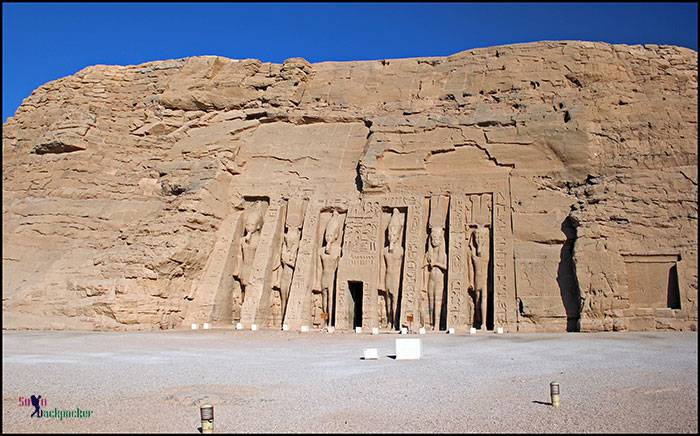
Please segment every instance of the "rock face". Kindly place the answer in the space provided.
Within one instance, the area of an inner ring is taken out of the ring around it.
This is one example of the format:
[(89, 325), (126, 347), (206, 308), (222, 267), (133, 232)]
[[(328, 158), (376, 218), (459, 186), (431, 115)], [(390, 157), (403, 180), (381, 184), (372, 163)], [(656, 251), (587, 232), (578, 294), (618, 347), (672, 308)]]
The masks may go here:
[(193, 322), (274, 328), (331, 325), (340, 330), (361, 327), (458, 329), (503, 327), (507, 331), (696, 329), (697, 317), (697, 52), (672, 46), (630, 46), (580, 42), (545, 42), (465, 51), (449, 57), (311, 64), (297, 57), (278, 64), (206, 56), (128, 66), (94, 66), (37, 88), (3, 127), (3, 328), (139, 329), (183, 327)]

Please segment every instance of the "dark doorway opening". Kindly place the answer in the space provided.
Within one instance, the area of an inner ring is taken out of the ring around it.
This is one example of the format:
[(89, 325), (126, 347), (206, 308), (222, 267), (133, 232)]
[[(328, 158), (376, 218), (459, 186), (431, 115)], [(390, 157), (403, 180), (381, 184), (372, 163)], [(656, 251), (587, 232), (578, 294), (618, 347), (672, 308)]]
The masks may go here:
[(669, 271), (668, 283), (667, 300), (667, 307), (673, 309), (681, 309), (680, 293), (678, 283), (678, 278), (677, 265), (674, 264)]
[(358, 327), (362, 327), (363, 301), (363, 282), (353, 281), (349, 281), (348, 286), (352, 300), (353, 314), (353, 328)]

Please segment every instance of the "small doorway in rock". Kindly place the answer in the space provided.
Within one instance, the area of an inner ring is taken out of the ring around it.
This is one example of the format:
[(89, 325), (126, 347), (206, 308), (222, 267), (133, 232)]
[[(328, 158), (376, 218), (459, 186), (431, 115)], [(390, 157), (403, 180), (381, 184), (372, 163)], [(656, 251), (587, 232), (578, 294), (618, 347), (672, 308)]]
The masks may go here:
[(355, 281), (348, 281), (348, 287), (352, 300), (353, 328), (358, 327), (362, 327), (363, 301), (363, 282)]
[(667, 301), (667, 307), (673, 309), (681, 309), (680, 294), (678, 282), (678, 276), (677, 265), (675, 263), (670, 269), (668, 278)]

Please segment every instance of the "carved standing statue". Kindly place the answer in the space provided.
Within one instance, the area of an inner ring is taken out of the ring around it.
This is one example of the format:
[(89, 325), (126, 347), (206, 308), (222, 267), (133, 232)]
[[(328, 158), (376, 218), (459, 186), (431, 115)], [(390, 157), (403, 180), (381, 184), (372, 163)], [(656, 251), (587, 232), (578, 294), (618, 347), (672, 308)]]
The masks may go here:
[(246, 288), (250, 282), (255, 254), (258, 244), (263, 223), (262, 213), (259, 201), (248, 209), (244, 216), (244, 234), (241, 238), (233, 275), (237, 278), (241, 286), (241, 292), (240, 305), (242, 306), (245, 299), (245, 292)]
[(341, 251), (342, 217), (334, 210), (325, 231), (325, 244), (320, 255), (322, 269), (321, 280), (322, 306), (322, 328), (328, 327), (330, 323), (331, 312), (333, 308), (332, 302), (335, 276)]
[(430, 243), (425, 258), (423, 283), (427, 284), (427, 289), (429, 316), (433, 331), (439, 329), (441, 316), (442, 300), (444, 289), (444, 274), (447, 269), (447, 257), (444, 239), (444, 231), (442, 227), (431, 227), (430, 232)]
[(397, 304), (398, 300), (401, 275), (401, 270), (404, 253), (401, 243), (403, 226), (403, 221), (398, 209), (394, 208), (391, 217), (388, 228), (388, 246), (384, 247), (383, 254), (383, 262), (381, 272), (381, 284), (386, 293), (385, 304), (388, 324), (391, 329), (395, 329), (398, 327), (397, 316)]
[(471, 240), (469, 245), (471, 264), (473, 268), (472, 281), (472, 285), (475, 299), (474, 306), (479, 315), (478, 319), (482, 330), (486, 330), (488, 291), (488, 275), (489, 253), (490, 246), (489, 241), (489, 229), (484, 226), (478, 226), (471, 234)]
[(280, 295), (282, 319), (284, 319), (293, 276), (300, 239), (300, 232), (298, 228), (294, 226), (287, 226), (287, 230), (285, 234), (281, 254), (282, 273), (280, 283)]

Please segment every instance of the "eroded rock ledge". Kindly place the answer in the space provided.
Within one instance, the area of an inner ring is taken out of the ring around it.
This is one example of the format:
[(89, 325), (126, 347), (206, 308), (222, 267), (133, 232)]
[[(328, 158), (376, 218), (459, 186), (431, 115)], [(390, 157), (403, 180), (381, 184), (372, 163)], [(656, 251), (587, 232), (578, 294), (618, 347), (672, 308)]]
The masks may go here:
[[(312, 64), (297, 57), (278, 64), (205, 56), (128, 66), (94, 66), (37, 88), (3, 126), (3, 328), (139, 329), (183, 327), (195, 322), (256, 324), (271, 328), (323, 327), (328, 312), (336, 328), (400, 326), (479, 327), (485, 311), (487, 327), (521, 331), (695, 329), (697, 321), (697, 52), (673, 46), (630, 46), (583, 42), (544, 42), (465, 51), (448, 57)], [(479, 295), (488, 296), (482, 310)]]

